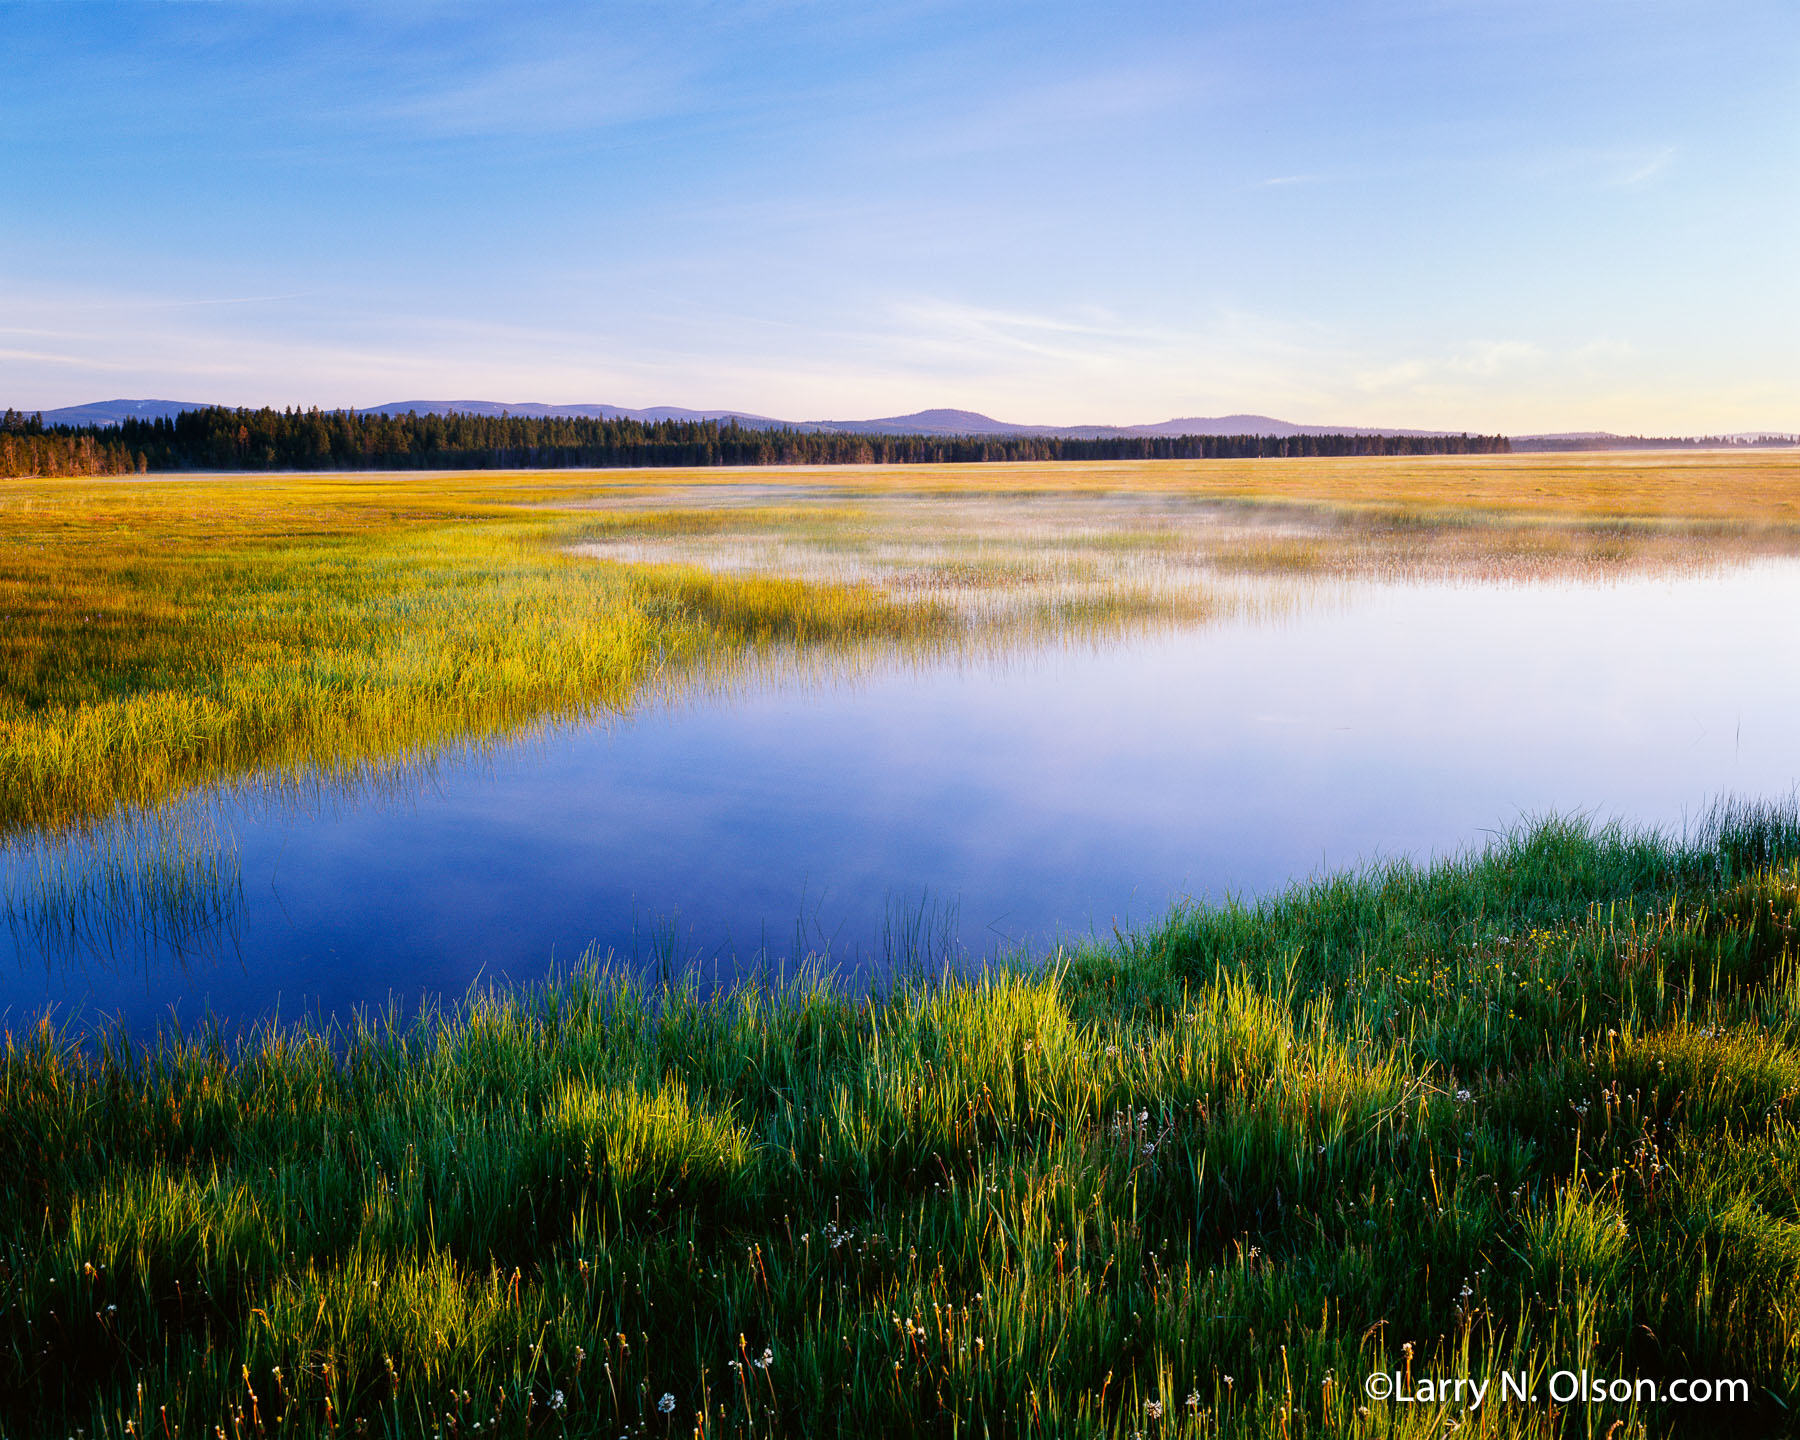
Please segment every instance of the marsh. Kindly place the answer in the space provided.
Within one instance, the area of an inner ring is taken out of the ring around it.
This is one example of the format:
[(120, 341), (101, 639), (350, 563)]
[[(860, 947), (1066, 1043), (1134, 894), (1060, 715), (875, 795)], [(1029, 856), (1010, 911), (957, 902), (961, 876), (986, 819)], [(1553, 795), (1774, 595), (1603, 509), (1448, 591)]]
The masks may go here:
[[(1680, 828), (1717, 796), (1785, 792), (1794, 777), (1782, 738), (1800, 680), (1772, 658), (1754, 620), (1800, 604), (1800, 566), (1785, 528), (1216, 497), (1107, 475), (1105, 485), (946, 484), (928, 472), (907, 486), (815, 474), (776, 484), (600, 478), (577, 493), (529, 502), (533, 564), (634, 597), (644, 629), (628, 651), (629, 681), (596, 703), (383, 750), (353, 745), (238, 768), (72, 824), (16, 828), (0, 857), (10, 964), (0, 994), (14, 1024), (37, 1013), (121, 1017), (140, 1033), (165, 1018), (333, 1017), (460, 997), (475, 983), (528, 982), (585, 957), (660, 973), (695, 968), (708, 985), (815, 964), (860, 987), (910, 968), (1028, 957), (1156, 921), (1176, 902), (1266, 895), (1300, 879), (1383, 857), (1448, 855), (1497, 827), (1555, 812)], [(363, 702), (380, 657), (336, 662), (338, 691), (305, 685), (342, 710)], [(734, 588), (757, 587), (767, 614), (720, 623)], [(487, 646), (473, 609), (440, 621), (466, 649)], [(533, 575), (533, 625), (558, 626), (552, 582)], [(445, 602), (435, 593), (378, 600), (405, 618)], [(580, 674), (584, 636), (549, 647)], [(336, 554), (328, 582), (345, 588), (352, 565)], [(416, 626), (401, 623), (394, 643), (419, 650)], [(458, 588), (454, 547), (441, 586)]]

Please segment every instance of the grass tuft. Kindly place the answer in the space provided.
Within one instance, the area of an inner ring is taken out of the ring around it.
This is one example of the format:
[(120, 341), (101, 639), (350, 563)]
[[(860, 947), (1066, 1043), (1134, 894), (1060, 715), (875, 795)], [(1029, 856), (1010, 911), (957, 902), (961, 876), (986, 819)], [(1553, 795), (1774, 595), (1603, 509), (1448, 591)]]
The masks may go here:
[[(1140, 1434), (1441, 1436), (1449, 1419), (1480, 1435), (1778, 1433), (1800, 1395), (1800, 963), (1792, 933), (1800, 871), (1792, 811), (1754, 811), (1766, 858), (1748, 863), (1733, 819), (1695, 842), (1547, 818), (1465, 856), (1322, 879), (1253, 905), (1186, 909), (1115, 943), (859, 995), (817, 974), (711, 994), (677, 978), (653, 985), (592, 967), (380, 1028), (262, 1030), (241, 1046), (166, 1032), (147, 1046), (40, 1029), (9, 1040), (0, 1075), (0, 1431), (98, 1435)], [(1749, 1398), (1731, 1406), (1368, 1405), (1360, 1385), (1369, 1372), (1485, 1377), (1585, 1369), (1603, 1376), (1743, 1378)]]

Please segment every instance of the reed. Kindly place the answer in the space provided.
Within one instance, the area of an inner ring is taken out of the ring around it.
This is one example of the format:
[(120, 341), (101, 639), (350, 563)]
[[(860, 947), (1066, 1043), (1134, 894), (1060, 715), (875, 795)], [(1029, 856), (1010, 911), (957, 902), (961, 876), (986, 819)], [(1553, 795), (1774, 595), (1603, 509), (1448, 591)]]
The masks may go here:
[(154, 813), (130, 822), (63, 837), (57, 844), (0, 844), (0, 919), (11, 932), (18, 953), (40, 955), (52, 961), (96, 959), (118, 965), (162, 953), (184, 959), (215, 955), (235, 934), (242, 903), (242, 875), (234, 844), (208, 826)]
[[(1800, 815), (1791, 807), (1724, 807), (1686, 839), (1549, 819), (1427, 868), (1397, 863), (1321, 879), (1253, 904), (1184, 908), (1140, 934), (861, 995), (816, 972), (717, 994), (586, 965), (534, 987), (338, 1030), (264, 1029), (248, 1039), (19, 1034), (0, 1062), (0, 1432), (165, 1435), (1439, 1435), (1778, 1434), (1800, 1394), (1800, 966)], [(1746, 1378), (1752, 1398), (1734, 1406), (1369, 1405), (1360, 1384), (1374, 1370), (1438, 1377), (1585, 1368), (1605, 1376)]]

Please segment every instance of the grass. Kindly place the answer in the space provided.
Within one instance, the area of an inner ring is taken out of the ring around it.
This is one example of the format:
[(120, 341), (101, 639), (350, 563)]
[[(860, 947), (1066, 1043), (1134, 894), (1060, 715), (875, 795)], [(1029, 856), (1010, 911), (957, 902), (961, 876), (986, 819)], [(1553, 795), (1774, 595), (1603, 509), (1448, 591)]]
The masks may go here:
[[(366, 765), (516, 730), (546, 716), (633, 707), (771, 650), (967, 643), (971, 630), (1039, 636), (1234, 613), (1250, 602), (1227, 582), (1462, 572), (1516, 578), (1792, 549), (1800, 513), (1800, 466), (1783, 454), (1664, 457), (1440, 457), (1394, 460), (844, 468), (790, 471), (310, 477), (0, 481), (0, 834), (84, 822), (224, 779)], [(1094, 517), (1096, 497), (1124, 508)]]
[[(760, 646), (944, 642), (974, 617), (1041, 632), (1219, 612), (1219, 594), (1195, 578), (1197, 561), (1219, 576), (1434, 572), (1475, 560), (1513, 575), (1565, 566), (1692, 562), (1695, 524), (1710, 527), (1709, 546), (1791, 549), (1800, 513), (1800, 467), (1787, 455), (1459, 458), (846, 469), (638, 474), (0, 481), (0, 832), (80, 821), (247, 773), (362, 764), (515, 729), (545, 715), (631, 707)], [(1190, 514), (1090, 518), (1081, 503), (1108, 494), (1142, 506), (1184, 502)], [(1038, 501), (1042, 534), (1025, 534), (993, 499)], [(1218, 531), (1216, 513), (1191, 514), (1193, 502), (1224, 500), (1254, 522)], [(635, 564), (592, 565), (571, 549), (631, 560), (620, 540), (636, 541)], [(754, 558), (722, 573), (733, 544)], [(722, 505), (741, 484), (753, 503)]]
[(66, 837), (55, 846), (0, 845), (0, 917), (21, 956), (31, 954), (78, 966), (93, 958), (110, 965), (147, 960), (158, 952), (184, 961), (218, 954), (223, 940), (235, 941), (243, 899), (241, 867), (232, 841), (211, 826), (153, 812), (129, 822)]
[[(1785, 527), (1800, 525), (1800, 451), (1629, 452), (1234, 460), (1086, 462), (671, 471), (658, 473), (665, 482), (714, 487), (780, 484), (795, 492), (840, 490), (868, 494), (1002, 495), (1163, 494), (1430, 514), (1457, 511), (1565, 520), (1634, 520)], [(564, 500), (582, 495), (580, 479), (554, 490)]]
[[(867, 996), (819, 975), (719, 995), (584, 969), (416, 1022), (153, 1039), (9, 1031), (0, 1088), (0, 1436), (895, 1434), (1401, 1436), (1786, 1432), (1800, 1393), (1800, 815), (1782, 806), (1735, 809), (1684, 840), (1549, 820), (1464, 859), (1332, 877), (1252, 905), (1184, 911), (1115, 943)], [(1800, 475), (1790, 456), (1746, 455), (1037, 467), (638, 477), (504, 476), (7, 483), (0, 487), (0, 833), (74, 827), (78, 864), (38, 878), (8, 920), (53, 934), (104, 912), (115, 929), (228, 924), (233, 877), (205, 845), (148, 834), (141, 849), (81, 848), (81, 822), (213, 783), (365, 767), (592, 708), (628, 709), (761, 655), (962, 641), (986, 598), (1042, 588), (1001, 622), (1103, 629), (1220, 603), (1210, 577), (1436, 573), (1480, 558), (1512, 577), (1690, 562), (1695, 545), (1791, 549)], [(1606, 1376), (1744, 1379), (1751, 1398), (1734, 1407), (1363, 1404), (1369, 1372), (1435, 1377), (1586, 1369)], [(1121, 490), (1280, 520), (1205, 553), (1163, 522), (1058, 531), (1062, 554), (991, 535), (991, 502), (1078, 503)], [(923, 495), (974, 517), (923, 550), (876, 513), (895, 496)], [(653, 486), (749, 480), (804, 493), (698, 516)], [(709, 568), (733, 544), (758, 552), (774, 534), (794, 555), (793, 573)]]
[(902, 606), (864, 590), (755, 575), (728, 579), (681, 567), (600, 566), (567, 556), (555, 542), (571, 522), (419, 486), (298, 481), (286, 484), (12, 485), (0, 521), (0, 832), (92, 819), (121, 806), (154, 803), (193, 785), (261, 771), (360, 764), (515, 729), (548, 714), (634, 706), (707, 666), (759, 647), (839, 643), (930, 632), (935, 621), (927, 606)]
[[(1462, 859), (1325, 878), (1254, 905), (1187, 910), (1118, 943), (860, 998), (819, 976), (713, 996), (584, 970), (405, 1025), (262, 1033), (243, 1048), (169, 1035), (147, 1049), (39, 1032), (12, 1040), (0, 1065), (0, 1433), (116, 1435), (1442, 1435), (1449, 1420), (1478, 1435), (1784, 1433), (1800, 1366), (1800, 815), (1778, 807), (1724, 813), (1688, 842), (1548, 820)], [(1744, 1378), (1750, 1400), (1725, 1406), (1367, 1405), (1360, 1385), (1375, 1370), (1434, 1377), (1587, 1369), (1600, 1376)]]

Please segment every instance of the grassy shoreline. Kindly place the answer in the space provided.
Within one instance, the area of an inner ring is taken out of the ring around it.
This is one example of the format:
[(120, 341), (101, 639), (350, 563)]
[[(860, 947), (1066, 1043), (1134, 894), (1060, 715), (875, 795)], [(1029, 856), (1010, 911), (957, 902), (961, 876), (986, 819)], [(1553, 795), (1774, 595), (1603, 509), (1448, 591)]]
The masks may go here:
[[(1185, 911), (1115, 943), (869, 997), (823, 978), (714, 996), (580, 972), (399, 1028), (263, 1034), (241, 1050), (201, 1035), (142, 1049), (50, 1034), (8, 1036), (0, 1089), (0, 1436), (355, 1435), (1357, 1435), (1693, 1433), (1785, 1433), (1800, 1391), (1800, 817), (1791, 809), (1733, 811), (1690, 840), (1548, 821), (1471, 857), (1332, 877), (1247, 907)], [(1019, 583), (1008, 568), (953, 555), (910, 599), (872, 584), (570, 558), (571, 542), (729, 530), (741, 520), (657, 510), (655, 487), (744, 481), (964, 496), (1176, 494), (1390, 515), (1401, 529), (1479, 524), (1574, 527), (1511, 549), (1521, 563), (1627, 565), (1682, 527), (1737, 527), (1791, 550), (1800, 470), (1790, 457), (1559, 458), (941, 469), (633, 476), (615, 517), (581, 508), (617, 476), (335, 477), (0, 484), (0, 835), (69, 825), (241, 775), (376, 761), (594, 706), (623, 709), (760, 648), (938, 643), (957, 623), (934, 586)], [(1367, 1405), (1361, 1379), (1376, 1369), (1433, 1378), (1585, 1368), (1604, 1376), (1744, 1379), (1740, 1407)], [(1255, 573), (1328, 569), (1336, 552), (1281, 536), (1236, 557)], [(95, 886), (128, 889), (136, 854), (107, 852)], [(843, 537), (805, 517), (787, 532), (832, 553)]]
[[(0, 1066), (0, 1435), (396, 1435), (1439, 1435), (1453, 1417), (1472, 1435), (1783, 1433), (1800, 1363), (1800, 816), (1791, 808), (1729, 811), (1690, 842), (1549, 820), (1468, 857), (1327, 878), (1248, 907), (1186, 911), (1118, 944), (860, 999), (822, 979), (710, 997), (582, 972), (384, 1034), (273, 1033), (237, 1056), (202, 1039), (99, 1051), (43, 1034), (14, 1041)], [(1376, 1369), (1442, 1377), (1585, 1368), (1603, 1376), (1745, 1378), (1753, 1398), (1730, 1407), (1367, 1405), (1359, 1386)]]
[[(599, 564), (569, 554), (584, 542), (640, 533), (666, 543), (757, 523), (854, 540), (856, 505), (846, 502), (825, 526), (787, 502), (707, 512), (659, 501), (671, 485), (727, 496), (736, 486), (823, 496), (1076, 499), (1118, 495), (1319, 511), (1355, 517), (1417, 560), (1492, 543), (1519, 563), (1609, 563), (1634, 551), (1677, 553), (1686, 532), (1749, 552), (1792, 553), (1800, 536), (1800, 462), (1773, 456), (1443, 457), (1365, 460), (865, 467), (795, 470), (631, 472), (0, 481), (0, 834), (83, 822), (253, 771), (353, 766), (512, 731), (546, 716), (625, 708), (771, 644), (938, 643), (957, 628), (943, 604), (865, 584), (757, 573), (715, 574), (702, 563)], [(1207, 558), (1252, 573), (1333, 566), (1332, 546), (1275, 539)], [(1145, 608), (1124, 587), (1109, 600), (1078, 599), (1044, 617), (1049, 625), (1103, 626), (1108, 606)], [(1154, 547), (1157, 535), (1119, 538)]]
[(631, 708), (710, 665), (770, 644), (848, 644), (930, 628), (932, 616), (845, 586), (803, 585), (768, 576), (718, 577), (690, 568), (602, 566), (571, 558), (558, 547), (571, 523), (501, 505), (478, 506), (400, 486), (349, 487), (309, 484), (266, 494), (251, 486), (202, 494), (155, 487), (105, 503), (91, 494), (0, 515), (0, 611), (11, 621), (0, 636), (0, 833), (93, 820), (123, 806), (152, 804), (192, 786), (261, 772), (353, 766), (516, 730), (549, 715)]

